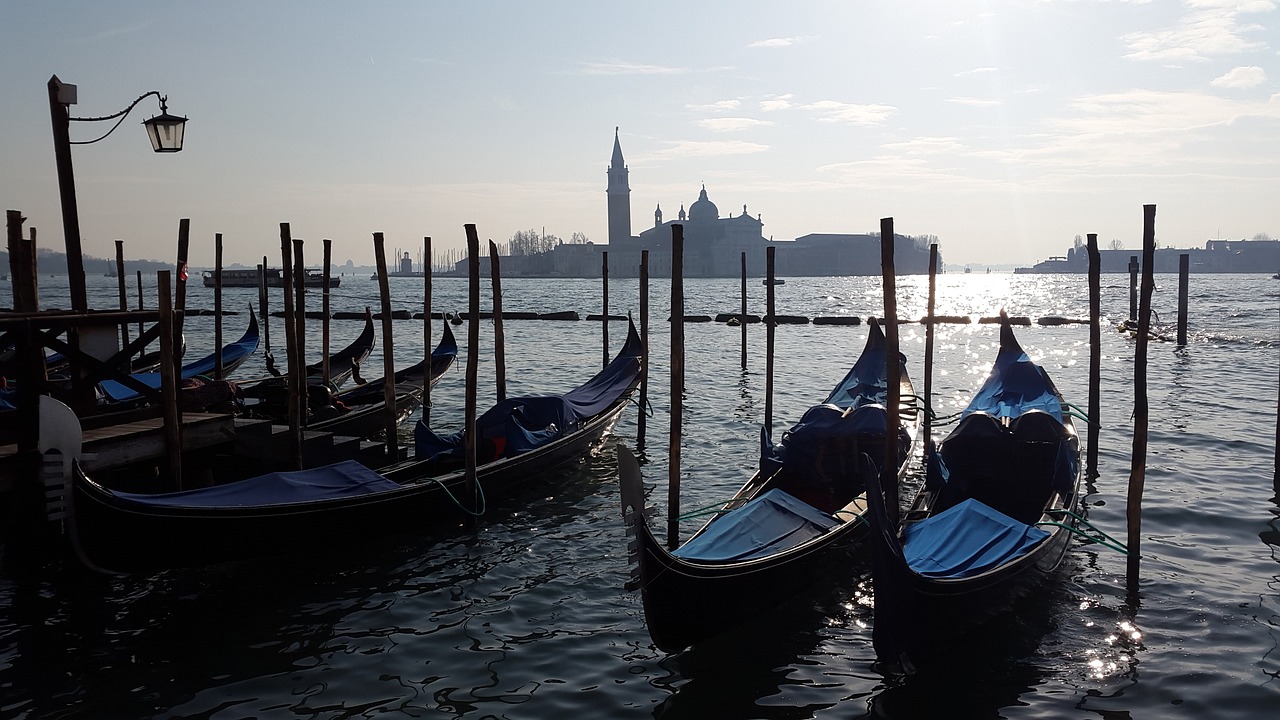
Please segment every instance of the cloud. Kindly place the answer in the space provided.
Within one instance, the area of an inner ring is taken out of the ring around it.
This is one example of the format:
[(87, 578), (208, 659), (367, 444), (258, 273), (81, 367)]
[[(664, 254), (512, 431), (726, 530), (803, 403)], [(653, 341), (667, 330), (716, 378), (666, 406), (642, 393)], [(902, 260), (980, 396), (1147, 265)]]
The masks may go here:
[(708, 157), (751, 154), (765, 152), (770, 148), (766, 145), (741, 141), (677, 141), (662, 149), (655, 151), (653, 155), (661, 158), (682, 157)]
[(1002, 101), (998, 100), (964, 97), (955, 97), (947, 99), (948, 102), (975, 107), (989, 107), (1002, 105)]
[(770, 48), (789, 47), (803, 43), (813, 39), (812, 36), (796, 36), (798, 37), (774, 38), (761, 40), (750, 43), (747, 47), (752, 48)]
[(785, 95), (768, 96), (760, 102), (760, 108), (764, 111), (769, 112), (788, 109), (792, 107), (791, 100), (793, 94), (783, 94)]
[(738, 109), (741, 104), (739, 100), (735, 99), (730, 99), (702, 105), (687, 105), (686, 107), (691, 110), (700, 111), (718, 112), (734, 110)]
[(953, 77), (961, 77), (979, 74), (989, 73), (998, 71), (996, 67), (981, 67), (955, 73)]
[(1263, 68), (1255, 66), (1237, 67), (1212, 81), (1211, 85), (1215, 87), (1230, 88), (1249, 88), (1258, 86), (1266, 82), (1266, 74)]
[(582, 74), (591, 75), (677, 75), (708, 71), (713, 69), (696, 70), (688, 68), (643, 64), (612, 60), (613, 61), (589, 62), (583, 63)]
[(714, 132), (736, 132), (759, 126), (774, 125), (769, 121), (763, 121), (750, 118), (738, 117), (727, 117), (723, 118), (710, 118), (698, 121), (699, 126)]
[(1214, 57), (1233, 55), (1265, 47), (1265, 43), (1248, 39), (1246, 35), (1264, 30), (1262, 25), (1244, 23), (1240, 18), (1241, 14), (1273, 11), (1277, 4), (1272, 0), (1188, 0), (1186, 4), (1194, 10), (1182, 16), (1174, 27), (1152, 31), (1145, 31), (1126, 34), (1120, 38), (1130, 48), (1125, 58), (1143, 61), (1182, 62), (1202, 62)]
[(852, 104), (829, 100), (825, 100), (801, 106), (803, 109), (812, 110), (819, 114), (819, 121), (831, 123), (845, 123), (857, 125), (874, 125), (884, 123), (889, 116), (898, 109), (894, 106), (879, 104)]

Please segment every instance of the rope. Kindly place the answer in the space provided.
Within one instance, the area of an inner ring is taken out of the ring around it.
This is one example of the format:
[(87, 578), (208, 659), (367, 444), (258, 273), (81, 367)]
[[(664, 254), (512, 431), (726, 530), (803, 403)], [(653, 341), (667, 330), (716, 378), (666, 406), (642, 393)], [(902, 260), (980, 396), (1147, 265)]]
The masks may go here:
[(1061, 527), (1090, 542), (1118, 552), (1127, 556), (1130, 552), (1125, 545), (1088, 521), (1083, 517), (1069, 510), (1062, 509), (1048, 511), (1054, 513), (1061, 513), (1073, 518), (1100, 537), (1093, 536), (1079, 529), (1060, 522), (1039, 522), (1035, 525), (1043, 525)]
[(734, 501), (735, 497), (731, 499), (704, 506), (680, 515), (676, 518), (679, 520), (689, 519), (705, 515), (718, 514), (728, 512), (720, 507), (726, 505)]
[[(1093, 421), (1089, 419), (1087, 411), (1086, 411), (1078, 406), (1071, 403), (1063, 403), (1064, 406), (1077, 412), (1071, 413), (1067, 413), (1074, 417), (1081, 420), (1087, 424), (1093, 425)], [(1102, 429), (1100, 425), (1098, 429)]]
[(473, 511), (465, 506), (453, 495), (444, 482), (437, 478), (433, 478), (433, 481), (437, 483), (454, 504), (465, 513), (474, 517), (480, 517), (484, 515), (487, 509), (487, 504), (482, 485), (481, 485), (477, 477), (476, 486), (480, 503), (480, 507), (479, 511)]

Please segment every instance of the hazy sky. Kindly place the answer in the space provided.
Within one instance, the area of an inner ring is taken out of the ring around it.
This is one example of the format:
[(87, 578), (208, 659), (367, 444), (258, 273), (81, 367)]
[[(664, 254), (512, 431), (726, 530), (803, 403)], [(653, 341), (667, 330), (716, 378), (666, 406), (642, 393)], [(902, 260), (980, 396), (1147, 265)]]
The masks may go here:
[[(651, 226), (658, 203), (668, 219), (696, 199), (702, 183), (722, 213), (762, 215), (765, 235), (788, 240), (811, 232), (870, 232), (891, 215), (899, 233), (937, 235), (947, 262), (1030, 263), (1065, 251), (1079, 233), (1140, 248), (1143, 203), (1157, 204), (1157, 236), (1161, 246), (1200, 247), (1206, 239), (1280, 235), (1280, 15), (1276, 0), (752, 2), (245, 2), (0, 0), (0, 204), (23, 211), (43, 247), (63, 248), (46, 85), (51, 74), (80, 88), (76, 117), (108, 116), (151, 89), (168, 94), (170, 112), (190, 117), (183, 153), (154, 155), (139, 124), (159, 110), (148, 98), (105, 141), (73, 148), (84, 252), (108, 258), (121, 238), (129, 257), (171, 259), (180, 218), (192, 219), (191, 263), (212, 265), (214, 233), (223, 233), (227, 263), (279, 256), (279, 223), (288, 222), (317, 261), (322, 237), (334, 240), (334, 262), (373, 263), (372, 232), (385, 232), (387, 249), (419, 247), (428, 234), (438, 250), (464, 246), (463, 223), (476, 223), (482, 239), (504, 240), (523, 228), (606, 242), (606, 171), (617, 125), (630, 172), (633, 234)], [(111, 123), (72, 123), (72, 140), (91, 140)]]

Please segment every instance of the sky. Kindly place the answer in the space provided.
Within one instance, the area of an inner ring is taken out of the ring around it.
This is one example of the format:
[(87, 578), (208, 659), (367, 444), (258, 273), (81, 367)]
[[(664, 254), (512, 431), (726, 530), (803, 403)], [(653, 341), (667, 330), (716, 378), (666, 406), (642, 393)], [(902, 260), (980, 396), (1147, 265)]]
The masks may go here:
[[(373, 232), (384, 233), (386, 251), (419, 250), (428, 235), (437, 253), (465, 247), (464, 223), (476, 224), (480, 238), (503, 242), (522, 229), (607, 242), (606, 175), (616, 127), (630, 173), (633, 234), (650, 227), (659, 204), (668, 221), (704, 187), (723, 213), (760, 215), (766, 237), (786, 241), (810, 233), (878, 233), (881, 218), (892, 217), (897, 233), (935, 236), (947, 263), (1029, 264), (1067, 251), (1078, 234), (1097, 233), (1101, 247), (1141, 248), (1144, 204), (1156, 204), (1156, 239), (1161, 247), (1200, 247), (1211, 238), (1280, 237), (1280, 13), (1277, 0), (935, 0), (768, 2), (446, 2), (399, 0), (356, 2), (0, 0), (0, 205), (24, 214), (41, 247), (64, 249), (47, 91), (50, 76), (78, 86), (77, 118), (111, 115), (152, 89), (167, 95), (169, 112), (190, 117), (182, 153), (152, 154), (140, 122), (159, 112), (154, 97), (141, 102), (112, 135), (72, 150), (84, 253), (111, 258), (119, 238), (128, 258), (172, 259), (181, 218), (191, 219), (191, 265), (212, 266), (215, 233), (222, 233), (226, 264), (280, 256), (280, 223), (305, 242), (307, 260), (319, 261), (322, 238), (332, 239), (334, 263), (374, 264)], [(112, 122), (74, 122), (72, 141), (93, 140), (110, 129)]]

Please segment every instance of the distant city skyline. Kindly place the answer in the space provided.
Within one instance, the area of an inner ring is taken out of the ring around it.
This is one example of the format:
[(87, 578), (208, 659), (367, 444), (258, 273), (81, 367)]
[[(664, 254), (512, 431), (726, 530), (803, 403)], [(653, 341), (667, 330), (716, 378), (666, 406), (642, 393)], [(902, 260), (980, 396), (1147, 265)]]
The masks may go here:
[[(167, 95), (169, 112), (190, 117), (183, 153), (155, 156), (137, 126), (159, 108), (144, 100), (105, 141), (72, 149), (84, 253), (109, 258), (120, 238), (129, 257), (164, 259), (174, 256), (179, 219), (191, 218), (191, 264), (212, 266), (214, 233), (223, 233), (227, 264), (279, 255), (279, 223), (287, 222), (317, 260), (321, 238), (333, 239), (335, 264), (373, 265), (372, 232), (384, 232), (387, 248), (417, 249), (427, 234), (438, 251), (464, 247), (463, 223), (475, 223), (482, 239), (503, 242), (522, 229), (607, 241), (606, 171), (616, 126), (627, 151), (634, 235), (648, 227), (659, 203), (671, 218), (706, 185), (722, 209), (749, 206), (767, 239), (788, 240), (814, 233), (869, 233), (887, 216), (904, 235), (936, 235), (949, 265), (1029, 265), (1067, 250), (1077, 234), (1140, 246), (1143, 204), (1157, 204), (1157, 237), (1162, 246), (1195, 248), (1211, 238), (1280, 237), (1280, 155), (1271, 149), (1280, 135), (1280, 11), (1275, 0), (921, 2), (873, 3), (656, 2), (642, 5), (382, 2), (346, 3), (28, 3), (0, 0), (0, 128), (0, 203), (23, 212), (43, 248), (63, 249), (46, 84), (51, 74), (78, 87), (77, 118), (110, 115), (150, 89)], [(109, 130), (112, 122), (72, 123), (72, 140), (91, 141)]]

